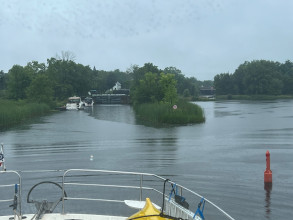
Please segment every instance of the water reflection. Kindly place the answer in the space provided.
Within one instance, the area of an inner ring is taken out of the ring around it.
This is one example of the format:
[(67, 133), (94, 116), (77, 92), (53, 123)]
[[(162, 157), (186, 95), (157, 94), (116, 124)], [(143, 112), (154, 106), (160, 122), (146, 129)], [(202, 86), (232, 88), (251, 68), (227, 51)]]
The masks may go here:
[[(196, 102), (204, 108), (206, 122), (202, 124), (184, 126), (160, 127), (145, 126), (137, 122), (131, 106), (123, 105), (97, 105), (83, 111), (66, 111), (43, 117), (38, 121), (34, 122), (28, 126), (0, 133), (0, 139), (4, 144), (7, 161), (7, 168), (19, 170), (84, 168), (148, 172), (162, 175), (171, 178), (196, 191), (219, 205), (236, 219), (289, 219), (291, 215), (293, 191), (291, 186), (293, 181), (292, 175), (293, 163), (292, 164), (293, 150), (292, 146), (293, 138), (293, 100), (275, 102)], [(284, 178), (276, 178), (274, 185), (274, 195), (270, 188), (263, 188), (263, 179), (258, 176), (263, 173), (263, 154), (267, 149), (272, 150), (274, 170), (278, 170), (277, 175)]]
[(266, 219), (270, 219), (271, 210), (270, 205), (271, 207), (271, 195), (272, 187), (272, 183), (266, 183), (264, 184), (265, 196), (265, 215)]
[[(139, 143), (143, 144), (144, 143), (148, 145), (146, 146), (176, 146), (177, 138), (140, 138), (135, 140)], [(169, 151), (174, 151), (178, 148), (169, 147), (168, 150)], [(150, 150), (152, 151), (158, 149), (156, 148), (152, 149)]]
[(117, 105), (96, 105), (92, 108), (88, 108), (84, 110), (89, 113), (89, 115), (97, 119), (110, 121), (121, 122), (129, 124), (136, 124), (136, 121), (134, 116), (132, 107), (129, 105), (119, 105), (115, 104)]

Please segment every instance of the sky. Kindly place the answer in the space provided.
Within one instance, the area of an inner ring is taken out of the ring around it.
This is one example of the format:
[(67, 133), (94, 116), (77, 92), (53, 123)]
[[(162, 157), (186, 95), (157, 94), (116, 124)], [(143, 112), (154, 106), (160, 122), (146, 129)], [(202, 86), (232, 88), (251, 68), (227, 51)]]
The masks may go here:
[(169, 67), (176, 67), (187, 77), (194, 77), (200, 80), (213, 80), (215, 75), (223, 73), (233, 73), (243, 62), (263, 59), (283, 63), (288, 60), (293, 61), (293, 0), (288, 0), (0, 0), (0, 69), (7, 73), (11, 67), (16, 64), (23, 66), (32, 61), (46, 63), (49, 58), (59, 56), (64, 52), (70, 52), (74, 57), (74, 61), (101, 70), (109, 71), (118, 69), (124, 72), (133, 65), (142, 66), (146, 63), (152, 63), (162, 69)]

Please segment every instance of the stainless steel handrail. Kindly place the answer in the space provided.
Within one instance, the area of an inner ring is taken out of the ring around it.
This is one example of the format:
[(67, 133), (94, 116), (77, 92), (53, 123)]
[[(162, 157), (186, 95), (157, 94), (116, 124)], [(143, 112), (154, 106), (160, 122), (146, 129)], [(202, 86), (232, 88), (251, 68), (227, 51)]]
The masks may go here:
[[(0, 171), (0, 174), (7, 174), (9, 173), (16, 174), (18, 178), (18, 199), (17, 203), (19, 204), (19, 215), (21, 220), (22, 212), (21, 202), (22, 200), (22, 184), (21, 175), (16, 171), (4, 170), (6, 171)], [(15, 187), (15, 184), (6, 184), (8, 185), (1, 184), (0, 187), (13, 187), (11, 186)], [(0, 200), (0, 202), (5, 202), (14, 201), (14, 199), (2, 200), (4, 199)]]
[[(162, 177), (155, 174), (135, 172), (117, 171), (105, 170), (83, 169), (70, 169), (66, 170), (44, 170), (47, 172), (63, 172), (62, 179), (62, 213), (65, 214), (65, 200), (79, 200), (94, 201), (117, 202), (125, 202), (120, 200), (114, 200), (95, 198), (81, 198), (65, 197), (65, 189), (66, 185), (87, 186), (102, 187), (126, 188), (131, 189), (139, 189), (139, 196), (140, 202), (142, 199), (143, 190), (152, 190), (162, 195), (164, 193), (157, 189), (150, 187), (144, 186), (144, 181), (145, 181), (144, 177), (148, 176), (163, 181), (167, 180)], [(78, 172), (84, 172), (84, 173), (88, 172), (104, 174), (112, 174), (131, 175), (138, 176), (139, 183), (136, 186), (128, 185), (100, 184), (67, 182), (65, 181), (66, 177), (70, 177), (70, 175), (68, 174), (75, 173)], [(21, 209), (22, 183), (21, 176), (19, 172), (23, 173), (27, 173), (42, 172), (41, 170), (17, 171), (13, 171), (9, 170), (10, 171), (0, 171), (0, 174), (5, 173), (14, 173), (18, 176), (19, 186), (18, 197), (19, 195), (19, 210), (20, 216), (22, 213)], [(176, 183), (176, 185), (179, 189), (180, 196), (183, 190), (188, 192), (199, 198), (204, 198), (201, 195), (181, 185)], [(231, 216), (215, 204), (207, 199), (205, 197), (205, 201), (214, 207), (223, 214), (230, 220), (235, 220)], [(13, 184), (1, 184), (0, 187), (9, 187), (13, 186)], [(8, 202), (14, 200), (0, 200), (0, 202)], [(167, 181), (170, 183), (175, 184), (173, 181)], [(168, 201), (167, 195), (165, 196)]]
[[(91, 186), (99, 186), (108, 187), (121, 188), (136, 189), (140, 189), (140, 193), (139, 197), (141, 201), (142, 199), (142, 191), (145, 190), (156, 190), (153, 188), (147, 187), (143, 187), (143, 176), (152, 176), (162, 180), (164, 180), (165, 179), (161, 177), (154, 174), (146, 173), (133, 172), (121, 171), (101, 170), (83, 169), (69, 169), (64, 172), (62, 179), (62, 189), (63, 193), (62, 200), (62, 212), (64, 215), (65, 211), (65, 200), (74, 200), (72, 199), (78, 200), (78, 198), (66, 197), (65, 194), (65, 185), (70, 185)], [(132, 175), (139, 176), (140, 180), (140, 185), (138, 186), (131, 186), (127, 185), (122, 186), (122, 185), (101, 184), (94, 184), (74, 183), (69, 183), (65, 182), (65, 178), (69, 172), (89, 172), (100, 173), (115, 174), (128, 175)], [(117, 200), (102, 199), (84, 198), (80, 198), (80, 200), (98, 201), (113, 202), (123, 202), (125, 201)]]
[[(103, 170), (81, 169), (69, 169), (64, 172), (62, 180), (63, 197), (62, 198), (62, 209), (63, 215), (65, 212), (65, 207), (64, 203), (65, 199), (77, 199), (79, 198), (66, 198), (65, 195), (65, 185), (81, 185), (102, 186), (108, 187), (127, 188), (133, 188), (140, 189), (140, 195), (139, 197), (141, 201), (142, 199), (142, 193), (143, 189), (153, 190), (161, 194), (163, 194), (163, 193), (153, 188), (147, 187), (143, 187), (143, 176), (151, 176), (161, 180), (165, 181), (166, 179), (162, 177), (155, 174), (145, 173), (133, 172), (119, 171)], [(93, 184), (71, 183), (67, 183), (65, 182), (65, 178), (69, 172), (87, 172), (102, 173), (115, 174), (119, 174), (136, 175), (140, 177), (140, 185), (139, 187), (135, 186), (125, 186), (115, 185), (97, 184)], [(218, 206), (212, 202), (205, 198), (205, 201), (213, 206), (231, 220), (235, 220), (232, 217)], [(196, 196), (200, 198), (203, 198), (203, 196), (179, 184), (176, 184), (180, 189), (180, 193), (182, 196), (182, 191), (183, 189)], [(103, 201), (114, 202), (123, 202), (118, 200), (97, 199), (85, 198), (81, 198), (79, 199), (85, 200)], [(175, 184), (175, 183), (171, 181), (169, 181), (170, 183)]]

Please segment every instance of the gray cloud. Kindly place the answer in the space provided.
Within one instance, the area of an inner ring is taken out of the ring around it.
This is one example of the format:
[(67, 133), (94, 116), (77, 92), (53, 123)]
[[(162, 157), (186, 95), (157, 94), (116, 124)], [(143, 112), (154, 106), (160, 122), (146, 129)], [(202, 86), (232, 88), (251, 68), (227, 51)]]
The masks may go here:
[(86, 65), (94, 66), (98, 69), (110, 70), (117, 69), (125, 70), (133, 64), (141, 65), (150, 61), (161, 68), (174, 66), (181, 70), (187, 76), (193, 76), (201, 80), (212, 79), (217, 74), (225, 72), (233, 72), (242, 62), (257, 59), (265, 59), (283, 62), (292, 58), (293, 32), (291, 28), (293, 21), (291, 13), (293, 2), (289, 0), (278, 1), (272, 0), (243, 0), (239, 1), (227, 0), (109, 0), (49, 0), (0, 0), (0, 44), (0, 69), (7, 71), (15, 64), (26, 65), (26, 63), (35, 60), (42, 62), (62, 51), (72, 51), (76, 56), (76, 61)]

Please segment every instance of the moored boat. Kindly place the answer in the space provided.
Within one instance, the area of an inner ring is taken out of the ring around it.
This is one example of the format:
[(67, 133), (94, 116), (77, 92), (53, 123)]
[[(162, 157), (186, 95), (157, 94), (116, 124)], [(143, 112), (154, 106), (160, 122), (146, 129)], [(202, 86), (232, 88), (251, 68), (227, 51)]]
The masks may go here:
[(66, 110), (79, 110), (84, 108), (84, 102), (82, 102), (81, 98), (76, 96), (72, 96), (74, 97), (70, 97), (69, 96), (68, 101), (66, 105)]
[(92, 107), (94, 103), (93, 99), (90, 97), (86, 97), (84, 100), (84, 106), (87, 107)]

